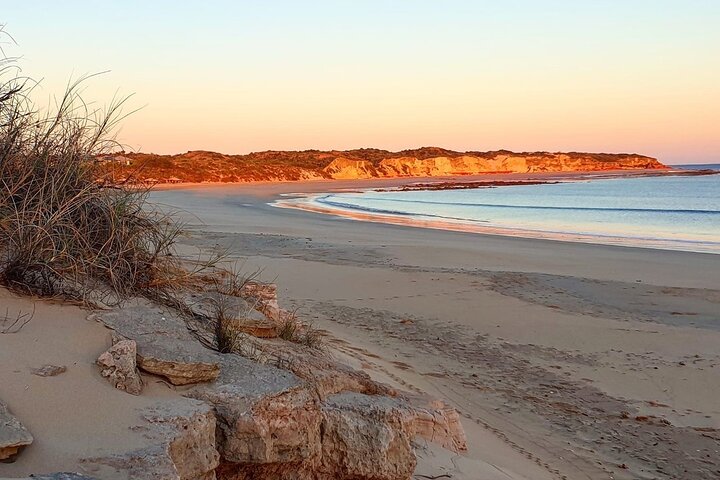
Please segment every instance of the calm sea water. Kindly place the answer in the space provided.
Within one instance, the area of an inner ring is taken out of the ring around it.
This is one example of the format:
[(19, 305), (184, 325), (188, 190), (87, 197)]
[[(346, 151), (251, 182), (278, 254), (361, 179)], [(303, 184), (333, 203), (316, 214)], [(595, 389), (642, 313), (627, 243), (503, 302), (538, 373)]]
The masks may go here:
[(688, 177), (658, 177), (603, 179), (554, 184), (459, 190), (388, 192), (339, 193), (318, 196), (313, 200), (324, 207), (366, 214), (396, 217), (406, 220), (421, 220), (515, 235), (705, 252), (720, 253), (720, 175)]

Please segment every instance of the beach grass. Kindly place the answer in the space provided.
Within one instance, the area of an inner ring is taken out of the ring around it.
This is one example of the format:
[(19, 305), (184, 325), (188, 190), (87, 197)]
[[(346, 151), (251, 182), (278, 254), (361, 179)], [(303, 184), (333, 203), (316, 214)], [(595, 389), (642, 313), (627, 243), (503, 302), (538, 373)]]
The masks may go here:
[(10, 289), (28, 294), (58, 297), (86, 302), (100, 291), (103, 299), (116, 299), (135, 294), (161, 290), (174, 283), (186, 273), (173, 254), (173, 243), (182, 230), (171, 216), (147, 205), (147, 189), (106, 181), (98, 167), (97, 156), (118, 147), (111, 132), (124, 115), (123, 111), (127, 98), (117, 99), (104, 108), (96, 108), (82, 97), (82, 87), (91, 77), (83, 77), (69, 85), (52, 109), (40, 110), (31, 99), (36, 82), (19, 76), (11, 59), (0, 62), (0, 283)]

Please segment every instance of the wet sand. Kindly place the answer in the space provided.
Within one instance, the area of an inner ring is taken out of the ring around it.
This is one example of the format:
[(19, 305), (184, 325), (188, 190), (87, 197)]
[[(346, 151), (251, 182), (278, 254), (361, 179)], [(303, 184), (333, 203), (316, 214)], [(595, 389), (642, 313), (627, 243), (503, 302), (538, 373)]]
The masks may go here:
[(279, 283), (280, 303), (327, 332), (327, 342), (338, 357), (397, 387), (441, 397), (460, 409), (469, 438), (470, 452), (457, 458), (428, 445), (419, 445), (418, 479), (447, 474), (457, 479), (616, 478), (718, 478), (720, 469), (720, 255), (576, 243), (428, 229), (351, 220), (323, 214), (268, 206), (268, 202), (285, 193), (364, 188), (374, 182), (332, 182), (196, 187), (153, 192), (152, 198), (181, 209), (192, 235), (183, 239), (183, 250), (191, 255), (196, 249), (228, 249), (249, 273), (260, 268), (262, 279)]

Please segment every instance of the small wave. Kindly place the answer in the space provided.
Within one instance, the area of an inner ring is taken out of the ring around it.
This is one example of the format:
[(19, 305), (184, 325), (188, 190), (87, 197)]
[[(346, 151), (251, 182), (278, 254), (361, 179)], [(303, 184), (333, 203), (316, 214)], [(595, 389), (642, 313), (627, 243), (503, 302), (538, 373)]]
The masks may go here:
[(456, 220), (468, 222), (485, 223), (484, 221), (470, 218), (460, 217), (456, 217), (441, 215), (426, 213), (419, 214), (400, 210), (384, 209), (369, 207), (365, 207), (354, 204), (328, 200), (331, 195), (319, 197), (314, 200), (316, 202), (324, 205), (338, 208), (365, 212), (369, 213), (394, 215), (412, 217), (426, 217)]
[[(512, 209), (551, 210), (591, 211), (612, 212), (656, 213), (669, 214), (693, 214), (720, 215), (720, 211), (716, 210), (686, 209), (663, 209), (641, 208), (597, 207), (583, 207), (523, 205), (477, 203), (449, 202), (444, 202), (420, 200), (408, 200), (392, 198), (363, 198), (367, 201), (386, 201), (400, 203), (457, 206), (482, 207)], [(376, 209), (355, 204), (343, 202), (339, 202), (335, 200), (328, 200), (332, 195), (316, 198), (317, 202), (327, 205), (379, 213), (389, 213), (401, 215), (414, 215), (414, 214), (398, 210)]]

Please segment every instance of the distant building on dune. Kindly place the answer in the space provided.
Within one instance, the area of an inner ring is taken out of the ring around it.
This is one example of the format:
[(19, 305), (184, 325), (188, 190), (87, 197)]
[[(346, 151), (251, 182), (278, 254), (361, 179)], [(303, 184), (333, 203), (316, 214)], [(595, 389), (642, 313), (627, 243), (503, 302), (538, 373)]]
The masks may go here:
[(104, 155), (97, 157), (97, 160), (102, 163), (110, 163), (119, 164), (127, 166), (130, 166), (132, 162), (131, 158), (127, 157), (123, 155)]

